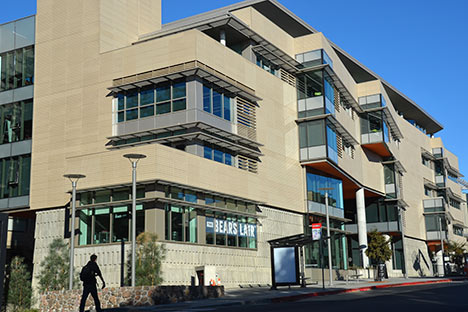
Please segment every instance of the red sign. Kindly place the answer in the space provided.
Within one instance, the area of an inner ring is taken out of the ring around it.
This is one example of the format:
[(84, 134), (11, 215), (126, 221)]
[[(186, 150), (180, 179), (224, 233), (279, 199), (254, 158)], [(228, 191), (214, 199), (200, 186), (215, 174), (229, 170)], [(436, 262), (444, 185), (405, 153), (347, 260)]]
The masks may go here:
[(322, 228), (322, 224), (320, 223), (314, 223), (311, 225), (312, 229), (320, 229)]

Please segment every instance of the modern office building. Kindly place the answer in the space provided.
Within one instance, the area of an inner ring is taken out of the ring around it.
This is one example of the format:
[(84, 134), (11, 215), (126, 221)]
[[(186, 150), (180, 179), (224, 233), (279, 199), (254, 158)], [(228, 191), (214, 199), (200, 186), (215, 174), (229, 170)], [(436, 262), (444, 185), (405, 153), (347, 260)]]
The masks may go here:
[[(465, 241), (466, 203), (461, 192), (457, 157), (448, 151), (436, 135), (443, 127), (417, 104), (274, 0), (251, 0), (163, 25), (161, 21), (161, 0), (96, 1), (37, 0), (37, 15), (23, 21), (35, 21), (35, 31), (25, 36), (34, 41), (22, 42), (21, 21), (0, 26), (2, 140), (2, 177), (0, 207), (35, 217), (34, 277), (52, 239), (70, 237), (69, 209), (71, 185), (62, 175), (76, 172), (87, 176), (78, 182), (78, 212), (76, 221), (76, 268), (84, 265), (91, 253), (96, 253), (109, 286), (121, 285), (122, 249), (129, 250), (132, 167), (123, 154), (140, 153), (148, 156), (138, 163), (137, 232), (156, 232), (168, 251), (163, 266), (164, 284), (189, 284), (199, 268), (216, 272), (225, 286), (271, 283), (269, 240), (299, 234), (310, 234), (310, 224), (325, 222), (325, 192), (329, 193), (333, 269), (369, 266), (365, 252), (368, 231), (376, 229), (389, 235), (393, 256), (388, 265), (390, 275), (399, 276), (406, 272), (411, 276), (433, 274), (432, 261), (440, 247), (439, 224), (445, 241)], [(307, 275), (314, 277), (321, 264), (317, 244), (306, 246)], [(17, 38), (6, 44), (12, 26)], [(28, 65), (35, 58), (34, 70)]]
[[(33, 260), (35, 213), (29, 209), (31, 154), (32, 149), (34, 74), (35, 17), (31, 16), (0, 25), (0, 164), (0, 239), (2, 251), (0, 255), (6, 255), (7, 260), (16, 255), (23, 256), (30, 265)], [(2, 226), (4, 220), (6, 227)], [(2, 252), (6, 249), (7, 253)]]

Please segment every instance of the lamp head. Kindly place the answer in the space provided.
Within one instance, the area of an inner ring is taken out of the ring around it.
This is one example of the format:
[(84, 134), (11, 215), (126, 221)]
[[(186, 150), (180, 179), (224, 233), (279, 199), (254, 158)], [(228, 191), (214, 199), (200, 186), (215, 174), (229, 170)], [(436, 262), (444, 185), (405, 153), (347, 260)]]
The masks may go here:
[(78, 181), (78, 180), (86, 177), (85, 175), (79, 174), (66, 174), (62, 176), (66, 178), (67, 178), (71, 181), (74, 182)]

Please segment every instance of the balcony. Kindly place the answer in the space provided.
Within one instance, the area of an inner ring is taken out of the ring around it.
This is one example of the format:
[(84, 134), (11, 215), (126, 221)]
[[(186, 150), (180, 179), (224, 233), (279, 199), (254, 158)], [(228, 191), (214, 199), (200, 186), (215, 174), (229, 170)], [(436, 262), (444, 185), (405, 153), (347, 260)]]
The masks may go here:
[[(429, 241), (439, 240), (441, 239), (441, 235), (440, 231), (427, 231), (426, 234), (426, 239)], [(447, 240), (447, 233), (446, 231), (442, 231), (442, 239)]]
[(331, 66), (333, 69), (333, 63), (332, 61), (326, 52), (322, 49), (317, 49), (319, 50), (315, 50), (299, 54), (296, 55), (296, 61), (300, 63), (302, 68), (306, 68), (313, 67), (320, 65), (327, 64)]
[(435, 184), (439, 187), (445, 187), (446, 185), (446, 179), (444, 175), (435, 175)]
[[(394, 232), (400, 232), (400, 228), (398, 222), (399, 221), (391, 221), (389, 222), (385, 222), (367, 223), (367, 231), (369, 232), (375, 230), (379, 232), (385, 233)], [(353, 233), (351, 234), (356, 234), (358, 233), (358, 229), (357, 224), (346, 224), (345, 227), (345, 231)]]
[(446, 211), (446, 207), (445, 200), (443, 197), (438, 197), (436, 198), (435, 198), (423, 200), (423, 204), (424, 210), (425, 213), (444, 212)]

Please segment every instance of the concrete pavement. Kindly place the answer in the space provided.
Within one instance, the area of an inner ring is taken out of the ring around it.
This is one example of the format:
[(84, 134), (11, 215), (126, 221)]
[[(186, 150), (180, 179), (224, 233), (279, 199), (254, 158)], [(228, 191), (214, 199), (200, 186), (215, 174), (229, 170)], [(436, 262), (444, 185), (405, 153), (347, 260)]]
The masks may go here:
[(282, 287), (277, 290), (271, 290), (267, 287), (253, 287), (234, 289), (227, 289), (224, 297), (215, 299), (209, 299), (162, 305), (147, 307), (133, 307), (103, 310), (109, 312), (129, 312), (133, 311), (137, 312), (154, 311), (174, 311), (200, 309), (209, 309), (224, 306), (244, 305), (264, 303), (275, 303), (296, 301), (314, 297), (334, 295), (345, 293), (364, 291), (369, 291), (394, 287), (405, 287), (416, 285), (433, 284), (448, 283), (464, 278), (391, 278), (378, 283), (372, 280), (364, 279), (357, 281), (335, 281), (333, 287), (329, 288), (326, 282), (326, 289), (322, 289), (322, 285), (309, 285), (305, 288), (295, 287)]

